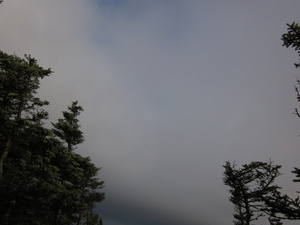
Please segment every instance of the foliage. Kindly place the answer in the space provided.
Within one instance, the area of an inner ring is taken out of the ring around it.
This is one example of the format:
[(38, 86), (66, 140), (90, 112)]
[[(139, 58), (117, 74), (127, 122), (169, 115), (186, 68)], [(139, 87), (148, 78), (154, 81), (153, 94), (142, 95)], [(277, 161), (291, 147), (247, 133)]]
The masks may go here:
[(42, 79), (53, 72), (49, 69), (45, 69), (39, 66), (36, 60), (30, 56), (23, 58), (0, 51), (0, 199), (0, 224), (7, 225), (14, 224), (18, 225), (37, 224), (53, 225), (72, 224), (83, 224), (94, 225), (102, 223), (99, 215), (94, 214), (93, 210), (96, 203), (104, 200), (104, 193), (98, 191), (105, 184), (96, 177), (99, 170), (88, 157), (84, 157), (74, 152), (75, 146), (85, 141), (80, 129), (78, 117), (83, 109), (77, 102), (73, 102), (66, 112), (63, 112), (63, 118), (53, 125), (53, 129), (45, 128), (43, 122), (49, 114), (42, 108), (49, 102), (40, 100), (36, 95)]
[(271, 196), (278, 193), (278, 189), (281, 189), (278, 186), (273, 184), (275, 178), (280, 175), (279, 169), (282, 167), (278, 165), (273, 165), (273, 162), (269, 162), (252, 162), (248, 164), (243, 165), (241, 169), (237, 169), (235, 163), (226, 162), (223, 180), (224, 184), (230, 186), (229, 192), (231, 195), (229, 199), (234, 205), (236, 214), (233, 215), (235, 219), (234, 224), (239, 225), (250, 225), (251, 222), (267, 214), (270, 218), (275, 217), (269, 208), (268, 208), (264, 201)]
[[(287, 47), (288, 48), (290, 47), (294, 49), (298, 54), (299, 59), (299, 63), (294, 63), (295, 67), (298, 68), (300, 67), (300, 27), (298, 23), (292, 22), (294, 23), (288, 24), (287, 23), (288, 29), (287, 27), (288, 32), (283, 34), (281, 39), (283, 42), (283, 46)], [(291, 219), (295, 219), (300, 220), (300, 202), (299, 197), (293, 200), (285, 196), (287, 198), (283, 200), (285, 201), (281, 201), (281, 204), (286, 204), (287, 201), (290, 206), (290, 207), (285, 210), (285, 214)], [(296, 179), (292, 180), (295, 182), (300, 182), (300, 169), (295, 167), (293, 171), (291, 172), (296, 174)], [(300, 81), (297, 77), (297, 82), (298, 86), (296, 86), (295, 87), (298, 102), (300, 102), (300, 95), (298, 85), (299, 87), (300, 83)], [(295, 108), (295, 113), (299, 118), (300, 116), (299, 109)]]
[[(283, 42), (283, 46), (288, 47), (286, 48), (290, 47), (294, 48), (300, 58), (300, 29), (299, 24), (294, 22), (290, 24), (287, 24), (288, 28), (287, 27), (288, 32), (283, 34), (281, 39)], [(300, 65), (300, 63), (294, 63), (295, 66), (297, 69)]]
[(35, 95), (40, 84), (40, 80), (51, 74), (51, 70), (42, 68), (37, 65), (37, 61), (29, 56), (25, 56), (25, 60), (15, 56), (6, 54), (0, 51), (0, 135), (0, 177), (2, 177), (4, 161), (10, 151), (16, 147), (17, 141), (21, 139), (20, 133), (30, 126), (41, 126), (42, 120), (47, 118), (47, 113), (40, 107), (49, 103), (46, 101), (42, 101), (38, 98)]
[[(281, 39), (283, 42), (283, 46), (287, 47), (287, 48), (291, 47), (298, 53), (299, 59), (300, 60), (300, 28), (299, 24), (294, 22), (290, 24), (287, 24), (288, 28), (287, 27), (288, 32), (283, 34)], [(295, 88), (297, 95), (297, 99), (300, 103), (300, 94), (297, 86), (295, 86)], [(297, 108), (295, 109), (295, 113), (299, 118), (300, 116), (300, 115)], [(300, 65), (300, 62), (299, 60), (299, 63), (294, 63), (294, 64), (297, 69)], [(298, 85), (300, 84), (300, 80), (298, 79), (297, 78), (297, 83)]]
[(51, 123), (54, 127), (53, 131), (55, 135), (65, 142), (66, 143), (67, 143), (68, 148), (70, 151), (74, 150), (74, 146), (78, 145), (84, 141), (83, 133), (79, 130), (80, 126), (78, 123), (79, 122), (78, 117), (83, 109), (82, 107), (77, 105), (79, 103), (76, 101), (72, 103), (71, 107), (68, 107), (69, 111), (63, 111), (63, 119), (59, 119), (57, 123)]
[[(230, 197), (230, 201), (234, 204), (236, 213), (234, 216), (236, 220), (233, 222), (237, 225), (250, 225), (250, 222), (257, 219), (262, 216), (267, 215), (269, 216), (269, 223), (272, 225), (282, 225), (281, 219), (296, 220), (300, 220), (300, 198), (298, 197), (294, 199), (286, 195), (282, 195), (280, 192), (280, 187), (276, 185), (273, 185), (274, 180), (280, 175), (279, 170), (281, 166), (275, 164), (274, 166), (271, 161), (267, 163), (259, 162), (253, 162), (249, 164), (243, 165), (241, 169), (237, 169), (235, 164), (226, 163), (223, 180), (224, 184), (229, 186)], [(287, 32), (282, 35), (283, 46), (292, 48), (297, 52), (300, 59), (300, 25), (294, 22), (288, 25)], [(292, 180), (295, 182), (300, 182), (300, 169), (295, 167), (292, 173), (296, 173), (296, 179)], [(300, 93), (298, 87), (300, 84), (300, 80), (297, 79), (298, 86), (295, 86), (298, 102), (300, 102)], [(295, 114), (300, 118), (300, 113), (296, 107)], [(300, 60), (299, 62), (294, 64), (296, 68), (300, 67)]]

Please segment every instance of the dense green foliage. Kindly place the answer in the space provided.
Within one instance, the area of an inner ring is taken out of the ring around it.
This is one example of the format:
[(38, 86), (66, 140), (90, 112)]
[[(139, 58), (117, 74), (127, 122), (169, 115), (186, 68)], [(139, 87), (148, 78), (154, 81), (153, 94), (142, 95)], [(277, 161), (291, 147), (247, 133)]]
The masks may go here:
[(53, 124), (53, 129), (46, 129), (43, 122), (49, 114), (42, 108), (49, 102), (40, 100), (36, 95), (42, 79), (52, 73), (50, 69), (45, 69), (39, 66), (36, 60), (30, 56), (23, 58), (0, 51), (0, 200), (0, 224), (7, 225), (15, 224), (26, 225), (42, 224), (46, 225), (79, 224), (95, 225), (102, 224), (100, 217), (93, 212), (95, 204), (103, 200), (105, 195), (99, 190), (103, 187), (103, 182), (96, 177), (99, 170), (88, 157), (83, 157), (73, 151), (77, 145), (84, 141), (83, 134), (80, 130), (78, 117), (83, 109), (74, 102), (57, 122)]

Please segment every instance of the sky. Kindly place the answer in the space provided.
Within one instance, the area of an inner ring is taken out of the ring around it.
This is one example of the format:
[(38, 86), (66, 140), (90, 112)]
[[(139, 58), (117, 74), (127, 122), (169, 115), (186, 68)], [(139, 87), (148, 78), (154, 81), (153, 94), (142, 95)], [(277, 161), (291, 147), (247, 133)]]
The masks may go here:
[[(37, 59), (39, 64), (54, 71), (50, 77), (43, 80), (39, 94), (40, 98), (49, 100), (51, 104), (47, 108), (50, 114), (50, 121), (55, 121), (72, 101), (78, 100), (84, 109), (80, 119), (86, 142), (78, 147), (79, 154), (90, 156), (95, 165), (102, 168), (98, 177), (105, 182), (106, 200), (97, 207), (97, 211), (102, 215), (105, 225), (215, 225), (232, 224), (233, 205), (228, 201), (228, 189), (222, 182), (225, 161), (236, 162), (238, 166), (255, 161), (267, 161), (271, 159), (282, 166), (282, 175), (278, 180), (285, 193), (294, 195), (300, 186), (292, 182), (293, 176), (290, 171), (299, 166), (300, 120), (293, 113), (298, 104), (294, 87), (299, 71), (293, 65), (298, 59), (295, 52), (282, 46), (281, 35), (286, 32), (286, 23), (300, 22), (300, 0), (254, 0), (250, 1), (224, 0), (84, 0), (5, 0), (0, 7), (0, 49), (10, 54), (22, 55), (29, 54)], [(298, 224), (295, 222), (286, 222), (287, 225)]]

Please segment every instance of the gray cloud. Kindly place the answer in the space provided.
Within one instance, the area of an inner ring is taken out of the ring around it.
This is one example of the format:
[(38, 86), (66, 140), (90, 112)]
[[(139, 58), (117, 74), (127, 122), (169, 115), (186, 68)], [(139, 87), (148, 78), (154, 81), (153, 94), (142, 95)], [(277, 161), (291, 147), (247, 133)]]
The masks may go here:
[(283, 166), (284, 177), (279, 180), (288, 193), (294, 193), (298, 186), (292, 184), (290, 171), (299, 162), (299, 140), (298, 119), (291, 114), (297, 103), (293, 87), (298, 71), (293, 68), (293, 62), (297, 61), (296, 54), (281, 47), (280, 35), (286, 30), (285, 22), (300, 21), (298, 13), (299, 1), (246, 2), (233, 1), (225, 3), (221, 1), (208, 2), (196, 1), (75, 1), (68, 0), (53, 2), (46, 1), (10, 0), (3, 3), (0, 8), (1, 49), (10, 53), (22, 54), (29, 53), (36, 57), (43, 66), (52, 68), (55, 73), (44, 81), (40, 94), (51, 102), (50, 112), (53, 121), (70, 102), (77, 99), (85, 109), (81, 121), (87, 142), (81, 146), (82, 154), (91, 156), (96, 165), (102, 167), (100, 177), (106, 181), (107, 200), (98, 207), (106, 225), (159, 224), (231, 224), (232, 207), (222, 180), (223, 165), (227, 159), (241, 164), (256, 160), (266, 161), (270, 158)]

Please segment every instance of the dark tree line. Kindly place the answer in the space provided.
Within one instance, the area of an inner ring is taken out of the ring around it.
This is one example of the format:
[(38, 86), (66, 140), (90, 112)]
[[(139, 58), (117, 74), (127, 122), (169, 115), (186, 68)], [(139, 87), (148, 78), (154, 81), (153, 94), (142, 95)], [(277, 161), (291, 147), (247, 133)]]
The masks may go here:
[(83, 110), (76, 100), (67, 110), (63, 112), (63, 117), (53, 124), (53, 129), (44, 127), (44, 122), (48, 117), (48, 113), (42, 108), (50, 102), (43, 101), (36, 96), (40, 85), (40, 81), (51, 74), (51, 70), (40, 67), (35, 59), (27, 55), (23, 58), (0, 51), (0, 224), (7, 225), (36, 225), (40, 224), (47, 225), (77, 225), (82, 224), (91, 225), (102, 224), (100, 216), (94, 212), (95, 204), (104, 200), (104, 194), (100, 190), (103, 186), (103, 182), (96, 177), (99, 170), (88, 157), (83, 157), (74, 151), (77, 145), (85, 140), (80, 128), (78, 117)]
[[(281, 175), (279, 171), (281, 167), (280, 165), (276, 165), (271, 161), (267, 162), (253, 162), (244, 165), (240, 168), (237, 168), (236, 164), (228, 162), (223, 166), (225, 170), (223, 178), (223, 183), (229, 187), (230, 198), (229, 199), (234, 205), (235, 212), (233, 221), (235, 225), (251, 225), (253, 221), (257, 220), (261, 217), (267, 217), (270, 225), (281, 225), (283, 224), (282, 220), (300, 220), (300, 201), (299, 197), (294, 199), (286, 195), (281, 193), (281, 188), (274, 183), (277, 177)], [(283, 46), (293, 48), (298, 54), (299, 58), (299, 62), (294, 64), (296, 68), (300, 67), (300, 26), (294, 22), (292, 24), (288, 24), (287, 32), (282, 35)], [(296, 179), (292, 180), (295, 182), (300, 182), (300, 168), (293, 168), (295, 169), (291, 172), (296, 174)], [(300, 102), (300, 93), (298, 87), (300, 84), (300, 80), (297, 78), (297, 85), (295, 88), (298, 102)], [(300, 118), (300, 113), (296, 107), (295, 114)]]

